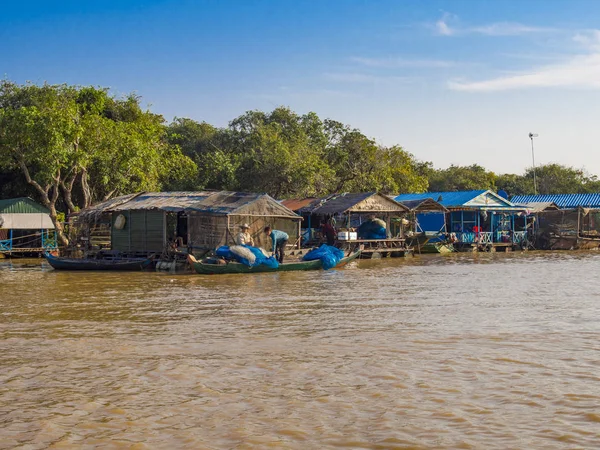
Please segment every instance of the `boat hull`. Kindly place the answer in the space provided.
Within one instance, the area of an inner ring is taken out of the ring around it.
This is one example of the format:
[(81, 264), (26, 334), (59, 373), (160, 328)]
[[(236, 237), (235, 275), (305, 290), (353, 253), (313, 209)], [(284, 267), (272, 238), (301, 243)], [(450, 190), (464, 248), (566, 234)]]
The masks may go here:
[[(243, 264), (235, 262), (230, 262), (226, 264), (206, 264), (196, 260), (191, 254), (188, 260), (194, 271), (199, 274), (211, 275), (224, 274), (255, 273), (267, 273), (278, 272), (299, 271), (318, 270), (322, 269), (322, 262), (319, 260), (282, 263), (277, 268), (273, 268), (263, 265), (253, 267), (249, 267)], [(335, 268), (342, 267), (355, 259), (361, 254), (359, 250), (342, 259)]]
[(441, 254), (454, 252), (455, 250), (452, 244), (448, 244), (440, 242), (429, 242), (420, 249), (421, 253), (428, 253)]
[(107, 260), (81, 259), (57, 257), (49, 254), (45, 254), (46, 261), (56, 270), (114, 271), (139, 271), (151, 269), (154, 263), (153, 258), (139, 259)]

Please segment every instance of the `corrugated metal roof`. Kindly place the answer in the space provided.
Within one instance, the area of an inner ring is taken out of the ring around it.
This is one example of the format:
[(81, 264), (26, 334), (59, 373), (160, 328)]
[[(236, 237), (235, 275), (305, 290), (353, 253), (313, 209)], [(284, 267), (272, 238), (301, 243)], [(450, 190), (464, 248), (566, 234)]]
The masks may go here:
[(347, 212), (362, 212), (366, 213), (371, 212), (375, 213), (380, 212), (407, 212), (408, 208), (391, 198), (376, 192), (369, 192), (365, 193), (353, 193), (333, 194), (313, 201), (308, 205), (296, 211), (301, 214), (305, 213), (322, 215), (339, 214)]
[(223, 215), (262, 215), (272, 217), (288, 217), (292, 219), (302, 219), (297, 214), (268, 195), (253, 193), (221, 191), (219, 192), (214, 192), (202, 200), (186, 208), (186, 211), (208, 214)]
[(490, 190), (474, 190), (472, 191), (431, 192), (418, 194), (402, 194), (396, 197), (396, 200), (400, 202), (431, 198), (449, 209), (479, 209), (502, 210), (524, 210), (525, 208), (516, 205)]
[(519, 204), (525, 204), (535, 202), (552, 202), (562, 209), (568, 209), (580, 207), (591, 208), (600, 208), (600, 193), (591, 193), (589, 194), (559, 194), (537, 195), (527, 195), (515, 196), (511, 198), (511, 202)]
[(42, 213), (49, 214), (50, 211), (48, 209), (29, 198), (22, 197), (18, 198), (0, 200), (0, 213), (13, 214), (36, 213)]
[(443, 205), (436, 201), (431, 198), (425, 198), (427, 199), (408, 200), (399, 202), (408, 208), (412, 211), (423, 211), (421, 212), (434, 211), (444, 212), (448, 210), (443, 206)]
[(184, 211), (182, 210), (193, 205), (215, 193), (215, 191), (190, 191), (188, 192), (146, 192), (136, 195), (129, 200), (116, 206), (105, 208), (105, 211), (147, 210), (160, 210), (174, 212)]
[(529, 203), (518, 206), (523, 206), (527, 208), (530, 212), (535, 213), (540, 212), (546, 210), (555, 210), (559, 209), (557, 205), (553, 202), (529, 202)]
[(292, 199), (282, 200), (281, 203), (288, 208), (293, 211), (297, 211), (303, 208), (307, 207), (319, 199), (315, 197), (309, 197), (304, 199)]
[(108, 212), (113, 208), (127, 202), (128, 201), (140, 194), (141, 193), (134, 193), (132, 194), (122, 195), (97, 204), (85, 209), (78, 212), (72, 214), (72, 216), (78, 217), (79, 220), (84, 220), (84, 221), (96, 218), (104, 212)]
[(415, 194), (401, 194), (395, 197), (395, 200), (400, 202), (416, 200), (423, 200), (430, 198), (436, 201), (446, 207), (459, 207), (488, 191), (484, 190), (474, 190), (472, 191), (461, 191), (439, 192), (430, 192)]

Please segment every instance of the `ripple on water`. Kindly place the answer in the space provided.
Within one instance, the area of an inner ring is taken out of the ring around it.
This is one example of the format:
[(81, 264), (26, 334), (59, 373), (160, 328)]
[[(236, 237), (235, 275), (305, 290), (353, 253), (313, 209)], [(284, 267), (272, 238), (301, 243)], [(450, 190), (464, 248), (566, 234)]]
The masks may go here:
[(600, 270), (600, 255), (592, 253), (534, 253), (457, 255), (360, 262), (340, 271), (213, 277), (140, 274), (63, 273), (52, 271), (41, 261), (0, 262), (0, 449), (97, 446), (104, 448), (415, 448), (593, 448), (600, 442), (598, 381), (600, 291), (592, 274)]

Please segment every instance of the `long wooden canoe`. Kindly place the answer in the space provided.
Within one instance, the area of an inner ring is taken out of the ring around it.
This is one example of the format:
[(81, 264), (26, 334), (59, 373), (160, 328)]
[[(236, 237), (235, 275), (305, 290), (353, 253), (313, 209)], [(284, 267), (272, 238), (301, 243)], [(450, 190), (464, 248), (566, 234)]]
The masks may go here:
[[(321, 260), (284, 262), (277, 268), (273, 268), (263, 265), (253, 267), (249, 267), (243, 264), (235, 262), (228, 262), (225, 264), (209, 264), (196, 260), (193, 255), (189, 255), (188, 260), (194, 271), (199, 274), (207, 274), (211, 275), (218, 274), (257, 273), (266, 272), (301, 271), (314, 270), (318, 270), (322, 269), (322, 264)], [(345, 257), (334, 267), (337, 268), (341, 267), (356, 259), (360, 254), (362, 250), (358, 250)]]
[(76, 270), (99, 271), (138, 271), (150, 269), (154, 263), (154, 257), (144, 258), (116, 258), (112, 259), (72, 258), (59, 257), (46, 253), (44, 256), (49, 264), (56, 270)]

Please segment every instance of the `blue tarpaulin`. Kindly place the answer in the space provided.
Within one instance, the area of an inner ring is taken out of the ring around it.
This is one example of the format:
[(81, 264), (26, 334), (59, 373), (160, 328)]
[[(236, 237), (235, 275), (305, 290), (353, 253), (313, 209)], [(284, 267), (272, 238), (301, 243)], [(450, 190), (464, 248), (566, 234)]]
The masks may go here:
[(312, 250), (306, 254), (303, 258), (303, 260), (308, 261), (320, 259), (321, 260), (323, 269), (327, 270), (332, 268), (336, 266), (344, 256), (344, 252), (336, 247), (330, 246), (326, 244), (322, 244), (319, 248)]
[(260, 265), (265, 265), (272, 268), (279, 268), (279, 263), (273, 256), (269, 257), (265, 256), (260, 248), (248, 246), (241, 246), (252, 252), (255, 257), (255, 261), (252, 263), (246, 258), (231, 251), (230, 246), (221, 246), (215, 251), (216, 255), (230, 260), (234, 260), (249, 267), (252, 267)]

